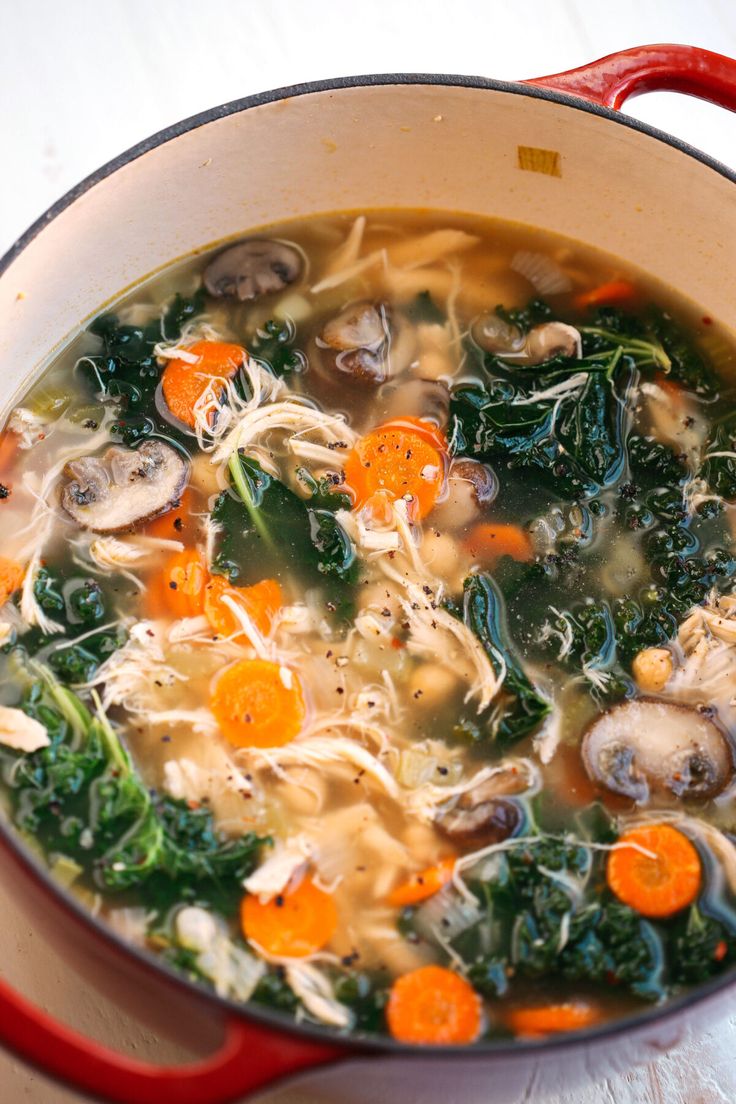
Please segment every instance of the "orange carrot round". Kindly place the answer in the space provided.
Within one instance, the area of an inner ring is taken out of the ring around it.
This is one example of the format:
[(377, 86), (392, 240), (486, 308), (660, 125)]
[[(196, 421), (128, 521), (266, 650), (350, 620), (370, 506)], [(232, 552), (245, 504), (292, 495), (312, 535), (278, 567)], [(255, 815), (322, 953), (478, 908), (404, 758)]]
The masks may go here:
[(455, 858), (447, 858), (442, 860), (437, 864), (411, 876), (408, 880), (395, 887), (389, 894), (387, 900), (392, 907), (403, 907), (418, 903), (432, 896), (436, 893), (451, 880), (455, 864)]
[(463, 542), (466, 549), (473, 558), (485, 566), (491, 566), (504, 556), (508, 556), (520, 562), (532, 561), (534, 554), (532, 543), (528, 533), (518, 525), (506, 523), (483, 523), (475, 526)]
[(211, 707), (220, 728), (227, 739), (234, 747), (273, 747), (287, 744), (298, 735), (305, 718), (305, 706), (300, 683), (294, 672), (276, 663), (261, 659), (244, 659), (236, 662), (224, 670), (215, 683), (211, 697)]
[(192, 617), (201, 615), (204, 609), (204, 592), (207, 579), (206, 565), (201, 554), (193, 549), (186, 549), (169, 557), (160, 576), (150, 581), (148, 586), (147, 601), (148, 608), (152, 616), (170, 616), (176, 618)]
[(19, 437), (14, 431), (6, 430), (0, 434), (0, 474), (4, 474), (11, 469), (16, 457), (19, 447)]
[(440, 430), (430, 423), (414, 418), (395, 419), (376, 428), (361, 438), (345, 460), (345, 483), (354, 495), (354, 506), (361, 507), (380, 491), (386, 491), (392, 499), (409, 498), (412, 516), (418, 519), (427, 515), (435, 505), (445, 478), (447, 444)]
[(178, 540), (188, 543), (193, 543), (198, 527), (197, 520), (193, 515), (193, 495), (191, 489), (187, 488), (180, 497), (178, 503), (161, 515), (146, 524), (143, 531), (147, 535), (172, 540)]
[(509, 1010), (505, 1018), (506, 1025), (518, 1036), (527, 1037), (538, 1037), (550, 1034), (579, 1030), (597, 1023), (601, 1018), (600, 1008), (586, 1001), (576, 1000), (566, 1002), (527, 1007), (519, 1007)]
[(0, 556), (0, 605), (4, 605), (12, 595), (16, 591), (21, 587), (25, 573), (24, 568), (14, 560)]
[(246, 939), (251, 940), (269, 954), (290, 957), (304, 957), (318, 952), (330, 942), (338, 926), (337, 908), (331, 895), (319, 889), (310, 878), (306, 877), (294, 888), (274, 897), (266, 903), (262, 903), (256, 895), (248, 895), (243, 898), (241, 906), (241, 926)]
[(232, 609), (222, 600), (225, 596), (242, 606), (261, 634), (268, 635), (271, 629), (274, 617), (283, 604), (283, 594), (279, 583), (272, 579), (267, 579), (249, 587), (233, 587), (223, 575), (213, 575), (205, 587), (204, 611), (214, 632), (222, 636), (242, 636), (241, 625)]
[(482, 1008), (479, 996), (466, 980), (449, 969), (430, 964), (399, 977), (392, 986), (386, 1009), (388, 1027), (392, 1037), (403, 1043), (431, 1045), (459, 1045), (473, 1043), (479, 1036), (482, 1024)]
[(224, 389), (222, 381), (232, 378), (243, 362), (246, 350), (239, 345), (213, 341), (199, 341), (185, 347), (185, 351), (197, 358), (195, 364), (183, 359), (169, 359), (162, 376), (162, 389), (164, 399), (169, 410), (178, 420), (191, 427), (195, 426), (195, 406), (210, 386), (214, 385), (216, 395), (220, 396)]
[(636, 287), (627, 280), (617, 279), (606, 282), (595, 288), (577, 295), (574, 299), (575, 307), (582, 310), (599, 305), (627, 302), (637, 295)]
[(654, 824), (634, 828), (619, 837), (617, 848), (610, 853), (607, 864), (607, 881), (610, 889), (620, 900), (644, 916), (655, 918), (667, 917), (689, 906), (698, 895), (702, 878), (701, 862), (696, 848), (684, 834), (667, 824)]

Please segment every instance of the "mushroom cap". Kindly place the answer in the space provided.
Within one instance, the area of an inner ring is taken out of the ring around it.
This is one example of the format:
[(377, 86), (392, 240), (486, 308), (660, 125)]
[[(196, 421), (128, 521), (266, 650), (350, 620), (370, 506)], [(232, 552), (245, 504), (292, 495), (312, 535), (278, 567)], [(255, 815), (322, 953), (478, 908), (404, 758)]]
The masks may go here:
[(388, 338), (388, 328), (384, 310), (376, 307), (373, 303), (364, 301), (347, 306), (342, 312), (328, 321), (322, 329), (321, 338), (325, 345), (339, 351), (363, 349), (376, 350)]
[(333, 378), (337, 372), (344, 377), (346, 382), (375, 385), (383, 383), (387, 378), (389, 371), (388, 342), (391, 335), (385, 307), (368, 301), (360, 301), (350, 305), (326, 323), (316, 341), (317, 355), (314, 359), (314, 364), (318, 372), (326, 378)]
[(524, 335), (518, 327), (507, 322), (494, 312), (480, 315), (472, 325), (471, 332), (473, 339), (479, 347), (485, 351), (498, 355), (518, 353), (523, 348), (525, 341)]
[(253, 238), (229, 247), (217, 254), (205, 268), (203, 278), (205, 287), (211, 296), (236, 298), (241, 301), (251, 301), (265, 294), (280, 291), (297, 280), (301, 274), (303, 266), (302, 256), (296, 248), (282, 241)]
[(522, 793), (527, 787), (527, 782), (523, 773), (512, 769), (499, 771), (464, 793), (451, 807), (444, 810), (435, 819), (435, 827), (459, 846), (482, 846), (503, 841), (518, 832), (523, 822), (523, 814), (520, 805), (509, 799), (509, 795)]
[(469, 525), (476, 521), (481, 510), (492, 502), (498, 493), (498, 480), (492, 469), (478, 461), (468, 458), (461, 458), (453, 461), (448, 474), (446, 496), (437, 504), (433, 517), (439, 527), (459, 528)]
[(589, 776), (612, 792), (628, 797), (639, 803), (646, 803), (652, 796), (668, 794), (687, 799), (706, 799), (722, 791), (732, 778), (734, 765), (732, 749), (725, 735), (709, 717), (695, 709), (683, 705), (650, 699), (637, 699), (618, 704), (595, 720), (584, 735), (581, 751), (584, 764)]
[(447, 837), (460, 846), (480, 847), (501, 842), (515, 834), (520, 828), (523, 818), (521, 810), (517, 804), (510, 800), (502, 798), (495, 798), (469, 809), (457, 808), (444, 814), (435, 821), (436, 827)]
[(524, 363), (533, 366), (541, 364), (554, 357), (560, 355), (571, 357), (575, 356), (579, 357), (581, 353), (581, 336), (578, 330), (564, 322), (552, 321), (534, 327), (527, 335), (524, 350), (525, 355), (523, 359)]
[(476, 319), (471, 329), (472, 337), (480, 348), (503, 359), (507, 358), (519, 365), (537, 366), (558, 355), (580, 357), (582, 341), (579, 331), (569, 324), (557, 321), (546, 322), (533, 327), (525, 336), (518, 327), (506, 322), (496, 314), (485, 314)]
[(113, 446), (100, 456), (82, 456), (69, 462), (63, 471), (66, 481), (61, 490), (61, 505), (82, 528), (105, 534), (125, 532), (165, 512), (176, 504), (186, 486), (190, 465), (177, 450), (160, 440), (148, 440), (134, 450)]

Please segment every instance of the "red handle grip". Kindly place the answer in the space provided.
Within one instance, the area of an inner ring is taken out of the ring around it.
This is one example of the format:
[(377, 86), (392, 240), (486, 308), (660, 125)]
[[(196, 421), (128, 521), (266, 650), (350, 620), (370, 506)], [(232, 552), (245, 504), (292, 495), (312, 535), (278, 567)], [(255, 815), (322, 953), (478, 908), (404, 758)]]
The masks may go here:
[(522, 82), (572, 94), (608, 108), (619, 109), (628, 98), (648, 91), (669, 90), (689, 94), (736, 112), (736, 60), (704, 49), (676, 44), (659, 44), (636, 47), (609, 55), (591, 63), (565, 72), (529, 80)]
[(159, 1104), (163, 1101), (174, 1101), (178, 1104), (228, 1104), (281, 1078), (349, 1056), (349, 1051), (234, 1018), (228, 1020), (223, 1045), (217, 1053), (203, 1061), (179, 1067), (154, 1066), (121, 1055), (71, 1030), (28, 1002), (5, 983), (0, 980), (0, 1040), (14, 1053), (37, 1067), (40, 1071), (100, 1100), (124, 1104)]

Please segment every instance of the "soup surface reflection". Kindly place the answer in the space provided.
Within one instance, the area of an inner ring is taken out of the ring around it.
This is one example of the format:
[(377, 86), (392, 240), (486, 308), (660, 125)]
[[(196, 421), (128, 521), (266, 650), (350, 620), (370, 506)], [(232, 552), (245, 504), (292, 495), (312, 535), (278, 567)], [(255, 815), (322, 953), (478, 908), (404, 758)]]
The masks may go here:
[(271, 228), (174, 266), (136, 289), (69, 342), (11, 413), (0, 441), (1, 764), (9, 818), (62, 882), (121, 935), (221, 995), (357, 1034), (388, 1034), (406, 1044), (453, 1044), (578, 1030), (664, 1000), (729, 968), (736, 955), (734, 769), (736, 678), (734, 349), (717, 323), (635, 270), (565, 239), (471, 217), (386, 211), (328, 216)]

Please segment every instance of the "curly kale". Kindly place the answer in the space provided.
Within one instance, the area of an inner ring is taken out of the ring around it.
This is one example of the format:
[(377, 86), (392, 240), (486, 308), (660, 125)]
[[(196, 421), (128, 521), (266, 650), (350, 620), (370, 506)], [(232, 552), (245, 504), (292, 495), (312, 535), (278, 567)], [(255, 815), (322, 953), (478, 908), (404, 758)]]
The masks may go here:
[[(317, 585), (327, 577), (333, 577), (336, 583), (351, 585), (356, 581), (357, 567), (355, 548), (335, 516), (334, 509), (312, 506), (311, 501), (302, 499), (281, 482), (263, 470), (256, 460), (235, 452), (229, 464), (231, 490), (220, 493), (212, 512), (212, 519), (219, 526), (214, 563), (215, 570), (227, 575), (234, 585), (244, 585), (261, 579), (263, 555), (271, 555), (286, 571), (293, 571), (307, 585)], [(314, 489), (317, 501), (324, 502), (327, 497), (325, 489), (319, 486)]]
[(132, 445), (142, 438), (162, 428), (161, 420), (155, 414), (154, 397), (162, 371), (154, 351), (157, 343), (175, 341), (185, 327), (204, 307), (204, 291), (200, 288), (192, 297), (184, 297), (177, 294), (162, 314), (144, 325), (123, 324), (113, 312), (101, 315), (92, 322), (88, 331), (101, 340), (102, 350), (84, 357), (80, 362), (80, 370), (87, 378), (90, 388), (94, 393), (118, 401), (121, 415), (111, 429), (127, 445)]
[(215, 827), (211, 812), (205, 807), (195, 808), (149, 789), (138, 774), (120, 737), (101, 711), (92, 714), (82, 701), (45, 672), (37, 668), (24, 672), (27, 685), (18, 707), (45, 726), (50, 740), (49, 746), (21, 757), (6, 750), (1, 757), (8, 766), (16, 824), (37, 836), (48, 854), (60, 853), (75, 860), (92, 883), (109, 891), (136, 891), (149, 906), (165, 909), (178, 901), (201, 899), (231, 908), (242, 893), (242, 882), (255, 865), (258, 849), (264, 841), (251, 832), (236, 839), (225, 838)]
[(300, 350), (294, 347), (294, 326), (270, 319), (257, 331), (254, 337), (249, 343), (249, 356), (260, 362), (275, 375), (279, 377), (304, 371), (306, 367), (306, 358)]
[[(34, 582), (34, 598), (59, 627), (60, 640), (49, 654), (48, 663), (57, 679), (66, 684), (73, 685), (88, 682), (107, 658), (125, 643), (127, 635), (122, 625), (102, 626), (107, 617), (110, 603), (109, 592), (115, 581), (108, 579), (103, 587), (97, 580), (80, 577), (56, 565), (40, 567)], [(23, 643), (25, 649), (31, 656), (46, 646), (49, 638), (35, 628), (24, 634)], [(92, 631), (96, 626), (100, 626), (100, 632)]]
[(717, 919), (703, 914), (695, 903), (684, 918), (679, 920), (671, 934), (670, 947), (671, 977), (674, 982), (685, 985), (697, 984), (707, 980), (722, 970), (724, 966), (733, 960), (736, 949), (736, 934)]
[(494, 702), (490, 715), (467, 721), (459, 720), (457, 728), (458, 734), (465, 732), (475, 739), (493, 739), (502, 744), (509, 744), (535, 730), (551, 711), (551, 704), (536, 688), (525, 671), (511, 644), (505, 620), (502, 599), (491, 576), (480, 572), (465, 579), (462, 616), (465, 623), (481, 643), (496, 673), (504, 672), (501, 702)]
[(586, 903), (594, 867), (591, 851), (582, 841), (541, 835), (537, 840), (508, 850), (501, 858), (495, 879), (471, 886), (484, 909), (478, 925), (452, 941), (454, 949), (469, 964), (468, 975), (481, 992), (492, 997), (503, 997), (510, 988), (510, 978), (517, 976), (535, 978), (557, 977), (571, 981), (605, 982), (625, 988), (641, 998), (655, 1000), (663, 994), (664, 940), (651, 924), (605, 891)]

